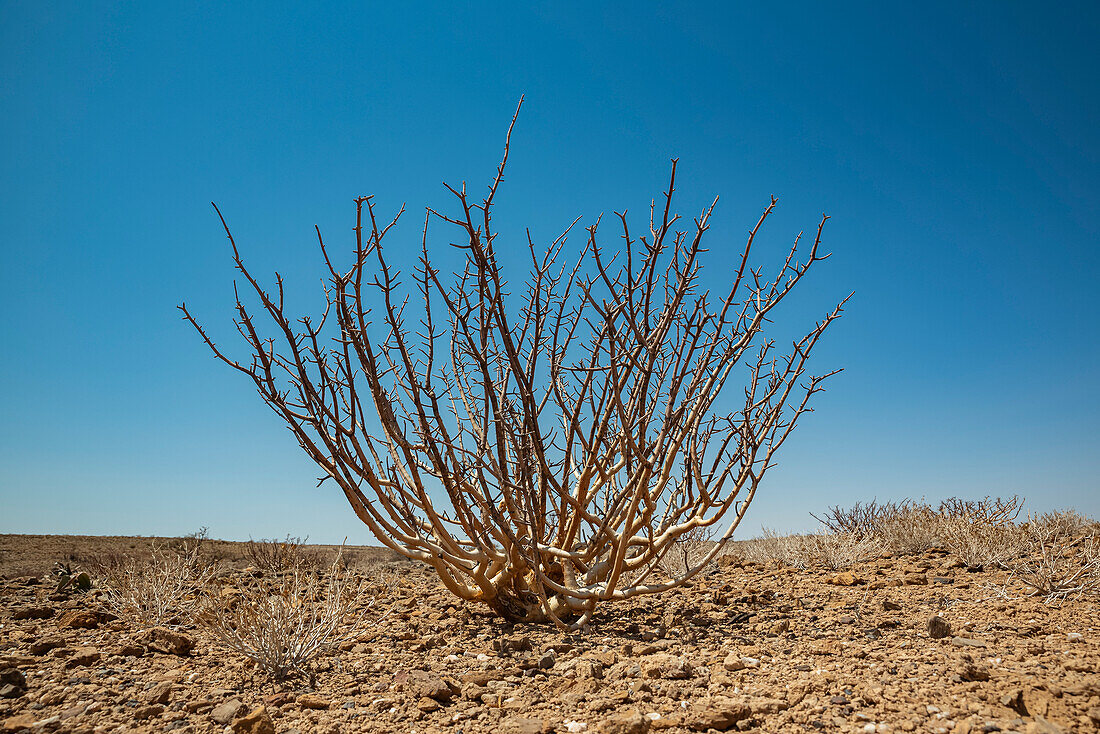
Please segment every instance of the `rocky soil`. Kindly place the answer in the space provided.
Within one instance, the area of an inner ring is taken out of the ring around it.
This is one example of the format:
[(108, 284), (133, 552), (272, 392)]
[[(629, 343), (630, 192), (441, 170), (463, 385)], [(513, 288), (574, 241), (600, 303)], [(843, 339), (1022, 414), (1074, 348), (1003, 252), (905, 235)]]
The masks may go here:
[[(505, 624), (484, 609), (457, 603), (425, 568), (395, 563), (397, 584), (387, 601), (388, 617), (317, 661), (315, 673), (277, 684), (190, 624), (147, 631), (103, 611), (92, 594), (56, 592), (46, 569), (0, 581), (0, 732), (397, 732), (608, 733), (743, 731), (780, 732), (1091, 732), (1100, 729), (1100, 605), (1094, 597), (1052, 606), (1023, 596), (1000, 572), (968, 572), (945, 553), (934, 551), (918, 557), (882, 558), (845, 573), (744, 564), (731, 555), (688, 589), (605, 606), (587, 632), (568, 635), (546, 626)], [(223, 583), (232, 584), (237, 571), (227, 570)]]

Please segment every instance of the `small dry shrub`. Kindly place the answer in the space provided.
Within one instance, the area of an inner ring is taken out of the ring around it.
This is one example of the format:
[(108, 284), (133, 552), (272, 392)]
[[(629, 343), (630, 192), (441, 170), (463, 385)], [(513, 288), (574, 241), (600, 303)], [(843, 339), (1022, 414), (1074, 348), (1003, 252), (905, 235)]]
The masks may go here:
[(354, 576), (346, 570), (339, 556), (330, 569), (321, 572), (297, 565), (276, 576), (244, 579), (238, 587), (225, 589), (220, 594), (209, 594), (198, 621), (222, 644), (252, 660), (266, 673), (276, 679), (283, 679), (295, 672), (308, 672), (311, 661), (334, 646), (358, 635), (368, 614), (376, 605), (377, 598), (365, 580)]
[(1007, 565), (1013, 576), (1024, 584), (1032, 596), (1042, 596), (1047, 603), (1058, 602), (1075, 596), (1100, 592), (1100, 537), (1095, 530), (1095, 524), (1088, 521), (1081, 523), (1076, 522), (1081, 516), (1076, 513), (1058, 512), (1030, 518), (1021, 532), (1021, 554)]
[(690, 571), (700, 564), (713, 549), (717, 534), (711, 526), (698, 526), (678, 537), (661, 560), (660, 567), (670, 578), (678, 579), (687, 576)]
[(1021, 551), (1021, 534), (1019, 528), (1010, 522), (1002, 524), (985, 523), (972, 521), (964, 517), (949, 517), (941, 519), (939, 532), (943, 546), (971, 570), (977, 570), (987, 567), (1001, 566), (1016, 556)]
[(900, 555), (917, 554), (942, 545), (940, 530), (941, 516), (931, 507), (922, 503), (905, 502), (897, 506), (896, 512), (883, 517), (878, 534), (885, 548), (892, 553)]
[(188, 550), (155, 545), (147, 558), (127, 557), (113, 554), (101, 557), (98, 562), (104, 603), (116, 614), (133, 619), (148, 627), (177, 623), (188, 619), (194, 612), (201, 594), (214, 576), (216, 568), (200, 554), (197, 546)]
[(922, 553), (932, 548), (946, 547), (972, 568), (1002, 561), (1013, 554), (1015, 547), (1013, 524), (1022, 509), (1022, 499), (1013, 496), (1006, 499), (988, 497), (976, 500), (950, 498), (935, 506), (923, 501), (857, 503), (851, 508), (832, 507), (819, 519), (828, 532), (836, 534), (850, 533), (858, 537), (876, 537), (883, 549), (901, 555)]
[(305, 549), (307, 538), (293, 537), (288, 534), (284, 540), (272, 539), (248, 540), (244, 550), (246, 558), (250, 564), (262, 570), (276, 573), (320, 566), (318, 557)]
[(878, 555), (882, 549), (882, 542), (874, 535), (864, 535), (852, 532), (842, 532), (838, 533), (826, 532), (821, 534), (806, 536), (801, 539), (799, 551), (803, 557), (806, 565), (819, 564), (831, 570), (843, 570), (868, 560)]
[(826, 532), (835, 534), (850, 533), (858, 535), (871, 535), (880, 533), (883, 521), (898, 514), (899, 510), (909, 503), (898, 504), (892, 502), (880, 503), (876, 500), (865, 503), (857, 502), (850, 508), (835, 506), (828, 509), (822, 518), (810, 513), (813, 518), (819, 521)]
[(780, 563), (802, 569), (806, 568), (806, 555), (803, 551), (804, 540), (802, 536), (794, 535), (779, 535), (775, 530), (768, 528), (762, 528), (762, 536), (742, 542), (740, 548), (741, 554), (746, 560), (757, 563), (765, 564), (772, 560)]

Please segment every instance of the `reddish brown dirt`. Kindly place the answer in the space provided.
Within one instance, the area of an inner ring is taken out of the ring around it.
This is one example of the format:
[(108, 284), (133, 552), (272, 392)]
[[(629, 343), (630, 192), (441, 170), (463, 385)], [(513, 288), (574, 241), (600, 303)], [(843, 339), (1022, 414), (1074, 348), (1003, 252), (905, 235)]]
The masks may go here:
[[(72, 627), (76, 612), (96, 611), (95, 594), (54, 594), (47, 572), (60, 553), (77, 559), (114, 549), (136, 552), (151, 539), (90, 539), (32, 536), (1, 536), (4, 573), (37, 575), (0, 581), (0, 669), (16, 669), (26, 680), (25, 693), (0, 700), (0, 732), (19, 730), (69, 732), (262, 732), (329, 732), (590, 732), (701, 731), (826, 732), (1091, 732), (1100, 723), (1100, 606), (1093, 597), (1053, 606), (1025, 597), (999, 572), (968, 573), (944, 553), (875, 561), (855, 569), (853, 576), (725, 561), (689, 588), (603, 607), (588, 631), (568, 635), (545, 626), (506, 624), (483, 609), (458, 603), (420, 566), (386, 560), (383, 551), (361, 549), (363, 567), (380, 564), (400, 572), (389, 618), (317, 662), (315, 681), (303, 676), (278, 685), (267, 680), (242, 658), (219, 647), (201, 630), (184, 624), (180, 631), (195, 643), (188, 656), (152, 650), (130, 622), (96, 617), (90, 627)], [(931, 638), (929, 620), (940, 616), (952, 628), (944, 637)], [(233, 544), (220, 545), (230, 567), (240, 567)], [(226, 584), (240, 572), (226, 570)]]

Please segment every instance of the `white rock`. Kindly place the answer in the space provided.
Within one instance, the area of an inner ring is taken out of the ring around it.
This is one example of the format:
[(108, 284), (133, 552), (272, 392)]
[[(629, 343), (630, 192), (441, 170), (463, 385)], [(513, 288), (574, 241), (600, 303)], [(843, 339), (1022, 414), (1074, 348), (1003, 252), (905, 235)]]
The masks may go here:
[(585, 731), (588, 726), (586, 722), (565, 720), (566, 730), (572, 734), (576, 734)]

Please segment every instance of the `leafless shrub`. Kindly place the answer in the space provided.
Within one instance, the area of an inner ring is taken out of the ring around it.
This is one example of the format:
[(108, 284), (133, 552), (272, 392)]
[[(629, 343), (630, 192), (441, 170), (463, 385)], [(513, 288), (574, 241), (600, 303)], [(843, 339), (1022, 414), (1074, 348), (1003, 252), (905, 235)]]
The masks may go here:
[(1029, 516), (1024, 528), (1035, 533), (1043, 533), (1072, 538), (1093, 534), (1100, 535), (1100, 523), (1085, 516), (1074, 510), (1057, 510)]
[(881, 532), (883, 521), (898, 514), (903, 505), (892, 502), (879, 503), (876, 499), (865, 503), (857, 502), (850, 508), (844, 508), (838, 505), (830, 507), (821, 518), (810, 512), (812, 517), (820, 522), (825, 532), (836, 534), (849, 533), (861, 536), (877, 534)]
[(1023, 503), (1022, 499), (1015, 495), (1008, 498), (995, 498), (987, 497), (977, 500), (967, 500), (959, 498), (950, 498), (941, 502), (938, 512), (941, 516), (947, 519), (958, 519), (967, 520), (974, 524), (981, 526), (1005, 526), (1014, 522), (1018, 517), (1022, 509)]
[(298, 565), (276, 576), (248, 579), (228, 593), (210, 594), (198, 619), (201, 625), (226, 647), (252, 660), (266, 673), (276, 679), (282, 679), (295, 672), (309, 672), (310, 662), (334, 646), (359, 634), (367, 615), (375, 606), (377, 596), (371, 594), (366, 582), (347, 572), (339, 559), (325, 572), (315, 572)]
[(710, 562), (711, 552), (714, 547), (719, 536), (715, 530), (709, 527), (699, 526), (678, 537), (661, 560), (661, 569), (671, 578), (681, 578), (691, 573), (692, 569), (705, 561)]
[(806, 565), (819, 564), (831, 570), (843, 570), (873, 558), (882, 551), (882, 543), (877, 537), (854, 532), (826, 532), (816, 535), (804, 536), (801, 540), (799, 551), (802, 555)]
[(882, 517), (877, 535), (890, 552), (899, 555), (916, 554), (941, 545), (940, 523), (941, 517), (933, 508), (923, 503), (906, 502), (898, 505), (894, 512)]
[(1000, 565), (1010, 560), (1019, 553), (1021, 532), (1012, 522), (998, 524), (972, 520), (962, 516), (951, 516), (940, 519), (938, 534), (941, 538), (942, 545), (970, 569), (974, 570)]
[[(180, 309), (215, 356), (249, 380), (321, 470), (322, 480), (335, 482), (372, 534), (395, 552), (432, 565), (447, 589), (463, 600), (482, 602), (506, 620), (545, 621), (576, 631), (588, 623), (600, 603), (673, 589), (700, 571), (733, 534), (779, 450), (834, 370), (812, 376), (808, 359), (826, 330), (842, 314), (842, 300), (782, 353), (768, 332), (779, 305), (827, 255), (821, 246), (825, 216), (804, 243), (798, 236), (770, 274), (754, 262), (754, 240), (777, 202), (772, 198), (733, 261), (726, 284), (718, 290), (700, 279), (716, 200), (687, 223), (673, 212), (676, 162), (663, 197), (640, 227), (618, 214), (614, 248), (605, 244), (599, 220), (588, 226), (577, 259), (561, 254), (577, 219), (542, 250), (529, 239), (530, 270), (517, 288), (499, 265), (494, 200), (505, 174), (514, 116), (496, 173), (480, 201), (463, 187), (447, 187), (456, 199), (452, 213), (426, 209), (418, 262), (407, 274), (399, 273), (384, 242), (402, 215), (381, 219), (372, 196), (356, 198), (354, 257), (342, 267), (316, 232), (328, 274), (320, 316), (298, 318), (286, 311), (282, 276), (267, 290), (246, 266), (228, 226), (221, 218), (244, 288), (235, 304), (236, 324), (250, 354), (240, 362), (215, 342), (183, 304)], [(651, 580), (673, 542), (696, 527), (729, 522), (722, 538), (684, 576), (659, 582)], [(449, 278), (433, 262), (427, 245), (435, 227), (446, 227), (462, 261)], [(736, 405), (721, 396), (732, 374), (738, 383)]]
[(1021, 533), (1021, 554), (1008, 565), (1013, 577), (1025, 584), (1031, 596), (1042, 596), (1047, 603), (1058, 602), (1074, 596), (1100, 591), (1100, 536), (1094, 533), (1074, 535), (1075, 525), (1062, 517), (1053, 517), (1049, 515), (1030, 519)]
[(318, 557), (306, 549), (305, 545), (308, 538), (293, 537), (288, 534), (284, 540), (272, 539), (248, 540), (243, 553), (250, 564), (262, 570), (276, 573), (308, 567), (320, 566)]
[(197, 546), (188, 551), (154, 544), (150, 555), (146, 558), (115, 556), (104, 557), (101, 562), (103, 600), (114, 613), (134, 619), (148, 627), (170, 624), (190, 618), (195, 609), (201, 593), (214, 576), (215, 568), (200, 555)]
[(805, 568), (807, 563), (807, 556), (803, 548), (805, 541), (804, 537), (799, 535), (780, 535), (775, 530), (768, 528), (762, 528), (762, 536), (744, 541), (740, 545), (741, 552), (745, 560), (757, 563), (766, 563), (773, 561), (798, 568)]
[[(850, 533), (862, 537), (876, 537), (884, 549), (899, 555), (920, 553), (935, 547), (945, 547), (965, 556), (964, 563), (976, 566), (1001, 560), (1012, 551), (1012, 524), (1022, 509), (1022, 500), (1015, 496), (1005, 499), (988, 497), (977, 500), (950, 498), (935, 506), (923, 501), (856, 503), (852, 508), (832, 507), (819, 519), (827, 531), (834, 534)], [(983, 529), (995, 529), (987, 535), (983, 535)]]

